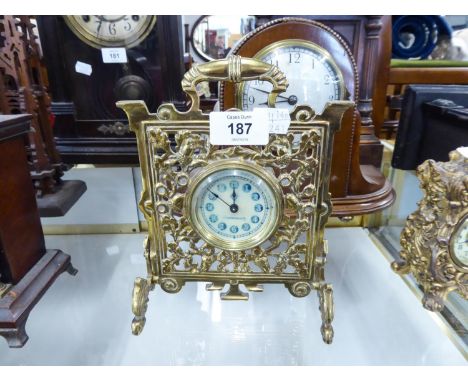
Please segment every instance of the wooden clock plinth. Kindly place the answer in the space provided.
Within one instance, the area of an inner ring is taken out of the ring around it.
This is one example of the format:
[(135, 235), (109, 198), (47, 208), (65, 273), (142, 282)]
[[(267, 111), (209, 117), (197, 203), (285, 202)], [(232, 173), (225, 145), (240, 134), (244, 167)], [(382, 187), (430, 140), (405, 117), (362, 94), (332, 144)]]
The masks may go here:
[(0, 120), (0, 335), (6, 338), (10, 347), (22, 347), (28, 338), (25, 332), (25, 323), (31, 310), (59, 274), (66, 270), (70, 273), (76, 273), (70, 262), (70, 257), (59, 250), (46, 250), (43, 233), (38, 211), (25, 148), (25, 137), (30, 131), (31, 115), (13, 115), (7, 116), (1, 115)]
[(76, 274), (77, 270), (72, 267), (70, 260), (70, 256), (59, 250), (48, 250), (36, 264), (27, 274), (23, 276), (20, 282), (8, 289), (0, 300), (0, 336), (2, 336), (7, 340), (9, 347), (16, 348), (24, 346), (28, 339), (25, 329), (25, 325), (30, 312), (44, 294), (62, 272), (66, 271), (72, 275)]

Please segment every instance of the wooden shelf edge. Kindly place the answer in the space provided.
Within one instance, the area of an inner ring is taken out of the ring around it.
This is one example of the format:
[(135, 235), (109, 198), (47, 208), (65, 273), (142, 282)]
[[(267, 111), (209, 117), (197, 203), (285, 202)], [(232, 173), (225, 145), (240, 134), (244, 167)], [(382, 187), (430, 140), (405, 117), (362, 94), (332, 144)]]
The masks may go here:
[(333, 208), (331, 216), (334, 217), (339, 217), (360, 215), (372, 213), (380, 211), (392, 205), (396, 198), (396, 194), (390, 183), (386, 180), (384, 186), (379, 190), (373, 193), (360, 195), (351, 195), (345, 198), (332, 198), (332, 202)]

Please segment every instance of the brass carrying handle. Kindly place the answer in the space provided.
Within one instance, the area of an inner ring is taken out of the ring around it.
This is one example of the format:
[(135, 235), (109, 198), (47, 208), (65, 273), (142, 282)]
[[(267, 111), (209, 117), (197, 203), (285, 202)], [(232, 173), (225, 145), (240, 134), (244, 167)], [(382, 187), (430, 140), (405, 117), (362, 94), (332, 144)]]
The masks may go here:
[(196, 91), (196, 85), (201, 82), (209, 80), (222, 81), (228, 81), (238, 83), (243, 81), (256, 80), (265, 80), (273, 84), (273, 88), (268, 97), (268, 107), (274, 107), (278, 94), (284, 92), (289, 85), (285, 76), (277, 67), (252, 58), (247, 58), (233, 55), (225, 59), (217, 60), (194, 66), (185, 74), (181, 83), (183, 89), (192, 100), (191, 111), (195, 111), (199, 110), (199, 98)]

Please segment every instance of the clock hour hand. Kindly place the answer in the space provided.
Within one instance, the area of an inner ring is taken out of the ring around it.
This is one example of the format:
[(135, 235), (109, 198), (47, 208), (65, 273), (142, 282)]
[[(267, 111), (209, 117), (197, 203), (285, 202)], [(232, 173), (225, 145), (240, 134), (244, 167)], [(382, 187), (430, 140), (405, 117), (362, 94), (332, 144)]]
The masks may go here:
[[(293, 105), (297, 104), (298, 100), (297, 96), (293, 95), (292, 95), (288, 97), (282, 97), (287, 99), (283, 100), (280, 100), (275, 102), (275, 104), (278, 103), (283, 103), (287, 102), (289, 105)], [(261, 103), (258, 105), (266, 105), (269, 103), (267, 102), (263, 102), (265, 103)]]
[(239, 207), (236, 203), (237, 194), (236, 193), (234, 187), (233, 190), (232, 195), (233, 203), (234, 204), (230, 205), (230, 210), (233, 214), (234, 213), (238, 212), (239, 208)]
[[(252, 89), (256, 90), (263, 93), (270, 94), (270, 92), (268, 91), (266, 91), (262, 89), (252, 87)], [(277, 98), (282, 98), (287, 100), (288, 98), (284, 96), (280, 95), (277, 95)]]

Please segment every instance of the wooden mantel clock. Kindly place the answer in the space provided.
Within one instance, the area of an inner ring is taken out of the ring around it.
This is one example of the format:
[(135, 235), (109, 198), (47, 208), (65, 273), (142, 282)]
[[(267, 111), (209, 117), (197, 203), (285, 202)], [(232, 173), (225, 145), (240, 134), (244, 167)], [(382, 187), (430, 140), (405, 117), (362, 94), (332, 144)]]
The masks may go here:
[[(287, 107), (292, 111), (299, 105), (308, 104), (320, 115), (326, 102), (351, 99), (357, 106), (345, 114), (341, 130), (335, 136), (331, 168), (330, 187), (333, 203), (333, 211), (332, 216), (345, 217), (376, 212), (389, 206), (394, 202), (395, 194), (390, 184), (375, 166), (360, 164), (360, 131), (363, 126), (360, 120), (369, 119), (367, 111), (369, 103), (364, 101), (367, 83), (361, 86), (359, 79), (358, 70), (353, 53), (341, 35), (331, 28), (319, 22), (295, 17), (285, 17), (268, 22), (245, 36), (235, 45), (230, 54), (255, 58), (267, 63), (277, 65), (285, 74), (290, 84), (287, 92), (279, 96), (275, 104), (279, 107)], [(234, 107), (249, 111), (255, 107), (266, 107), (266, 97), (272, 86), (266, 82), (258, 81), (250, 81), (238, 86), (232, 83), (221, 83), (219, 95), (221, 110), (227, 110)], [(363, 65), (372, 65), (371, 58), (366, 55)]]
[[(155, 108), (164, 101), (179, 102), (185, 101), (182, 91), (176, 92), (185, 71), (180, 15), (71, 15), (65, 16), (47, 15), (38, 17), (38, 26), (50, 83), (51, 111), (55, 116), (54, 133), (58, 148), (65, 163), (137, 164), (138, 160), (135, 136), (129, 129), (124, 113), (114, 105), (116, 101), (125, 99), (144, 100), (150, 108)], [(119, 48), (120, 60), (104, 60), (102, 50)]]
[(268, 144), (261, 146), (214, 146), (209, 143), (209, 115), (200, 112), (196, 84), (209, 80), (241, 82), (245, 80), (269, 81), (273, 87), (267, 99), (268, 105), (272, 107), (279, 94), (287, 89), (287, 80), (278, 68), (255, 59), (232, 56), (226, 59), (195, 66), (184, 76), (182, 87), (191, 100), (191, 108), (186, 112), (178, 112), (172, 104), (162, 104), (156, 114), (149, 114), (143, 101), (121, 101), (116, 104), (128, 114), (130, 128), (136, 133), (144, 188), (138, 205), (148, 221), (149, 233), (145, 243), (148, 277), (135, 280), (133, 300), (133, 334), (139, 334), (144, 326), (149, 291), (158, 283), (165, 292), (177, 293), (187, 281), (209, 281), (208, 290), (228, 290), (220, 296), (225, 300), (240, 300), (249, 298), (241, 289), (241, 284), (249, 291), (262, 291), (262, 283), (280, 283), (285, 285), (294, 296), (305, 298), (313, 288), (318, 292), (322, 322), (321, 332), (325, 343), (331, 343), (333, 336), (332, 322), (333, 316), (332, 286), (324, 281), (326, 246), (323, 236), (324, 227), (331, 210), (328, 188), (332, 147), (334, 133), (339, 130), (343, 114), (354, 104), (349, 101), (332, 101), (326, 103), (323, 113), (317, 117), (309, 106), (298, 107), (291, 115), (291, 124), (286, 135), (270, 134)]

